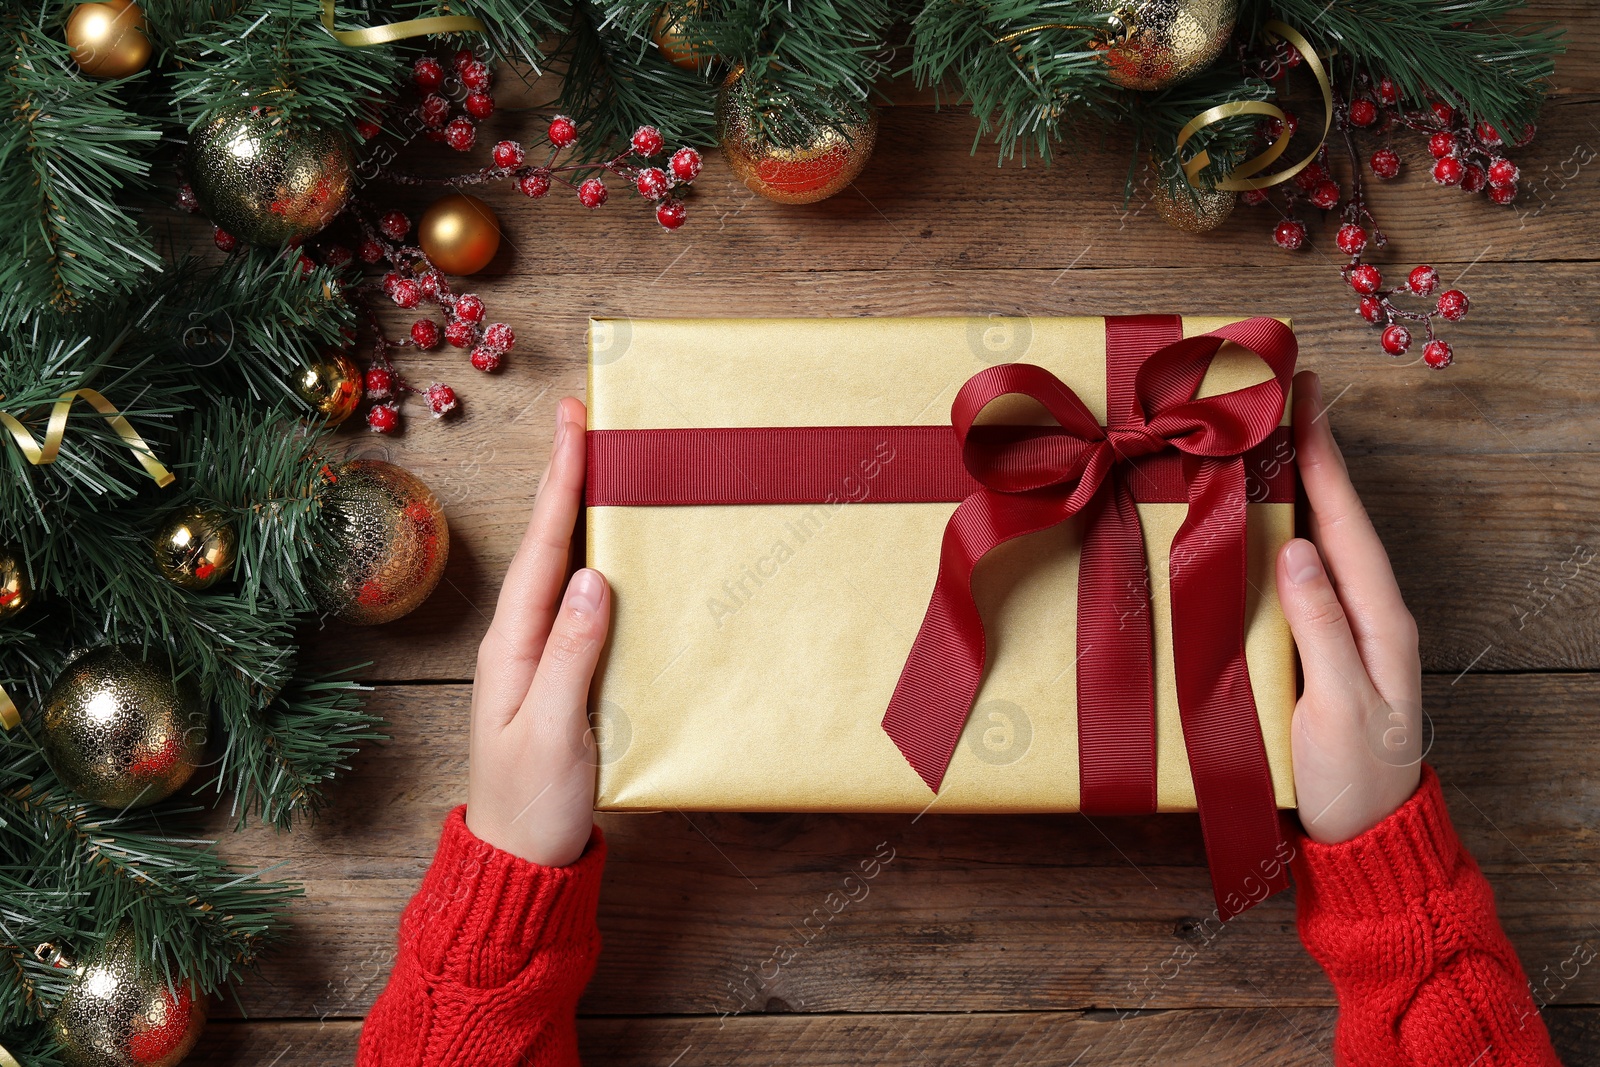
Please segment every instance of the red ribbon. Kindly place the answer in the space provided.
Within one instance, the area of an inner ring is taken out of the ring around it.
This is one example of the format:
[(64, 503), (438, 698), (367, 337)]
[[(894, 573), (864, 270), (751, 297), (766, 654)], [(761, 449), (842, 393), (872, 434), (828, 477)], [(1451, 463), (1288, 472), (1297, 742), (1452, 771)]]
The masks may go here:
[[(1188, 514), (1170, 546), (1170, 586), (1179, 712), (1220, 915), (1231, 917), (1288, 885), (1274, 791), (1244, 655), (1247, 476), (1263, 480), (1267, 500), (1292, 500), (1292, 469), (1278, 457), (1263, 458), (1263, 446), (1284, 441), (1280, 423), (1298, 349), (1292, 330), (1273, 318), (1256, 318), (1185, 340), (1176, 315), (1106, 318), (1108, 424), (1103, 429), (1074, 392), (1042, 367), (1022, 363), (990, 367), (967, 380), (951, 408), (955, 435), (938, 427), (787, 427), (589, 431), (589, 506), (961, 500), (945, 529), (934, 595), (882, 721), (886, 731), (930, 789), (939, 790), (987, 663), (984, 628), (970, 589), (975, 565), (999, 544), (1084, 514), (1086, 521), (1079, 573), (1077, 670), (1081, 807), (1086, 814), (1140, 814), (1157, 808), (1153, 639), (1144, 543), (1136, 501), (1188, 501)], [(1195, 397), (1216, 353), (1230, 340), (1259, 355), (1273, 372), (1272, 380), (1200, 400)], [(1048, 410), (1060, 428), (973, 426), (985, 406), (1010, 392), (1031, 396)], [(856, 476), (861, 457), (885, 450), (896, 457), (869, 481)]]

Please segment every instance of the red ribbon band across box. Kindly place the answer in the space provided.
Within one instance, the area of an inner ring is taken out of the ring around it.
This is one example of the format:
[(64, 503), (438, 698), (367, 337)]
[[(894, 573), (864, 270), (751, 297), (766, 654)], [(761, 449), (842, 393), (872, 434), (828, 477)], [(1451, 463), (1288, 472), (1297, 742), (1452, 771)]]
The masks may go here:
[[(1219, 913), (1227, 919), (1287, 886), (1284, 840), (1245, 657), (1246, 502), (1293, 502), (1293, 469), (1270, 459), (1288, 434), (1280, 425), (1298, 350), (1293, 330), (1274, 318), (1254, 318), (1186, 339), (1178, 316), (1106, 317), (1107, 423), (1103, 428), (1075, 393), (1045, 368), (1023, 362), (989, 367), (966, 381), (952, 405), (952, 425), (589, 430), (587, 504), (597, 506), (804, 504), (826, 502), (863, 448), (887, 439), (901, 458), (875, 482), (872, 503), (960, 502), (946, 526), (931, 602), (884, 715), (883, 728), (931, 790), (937, 792), (981, 683), (986, 661), (985, 631), (971, 592), (972, 573), (984, 555), (1007, 541), (1083, 515), (1085, 526), (1078, 582), (1077, 691), (1081, 809), (1086, 814), (1142, 814), (1156, 811), (1155, 678), (1146, 553), (1136, 502), (1187, 502), (1189, 511), (1170, 549), (1172, 623), (1179, 712)], [(1196, 398), (1212, 360), (1228, 341), (1257, 354), (1273, 378), (1231, 392)], [(986, 405), (1009, 393), (1033, 397), (1056, 419), (1055, 427), (974, 425)], [(1144, 599), (1143, 625), (1127, 626), (1129, 591)]]

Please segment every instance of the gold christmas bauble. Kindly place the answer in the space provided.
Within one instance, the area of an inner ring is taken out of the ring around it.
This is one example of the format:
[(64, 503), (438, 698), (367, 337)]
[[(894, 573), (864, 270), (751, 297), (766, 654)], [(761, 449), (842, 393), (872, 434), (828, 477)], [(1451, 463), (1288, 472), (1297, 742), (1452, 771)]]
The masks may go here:
[(339, 425), (355, 412), (363, 397), (363, 378), (358, 366), (348, 354), (338, 349), (327, 349), (320, 353), (308, 367), (303, 368), (296, 384), (299, 395), (316, 409), (329, 426)]
[(440, 198), (428, 207), (419, 221), (417, 233), (418, 244), (435, 267), (449, 275), (470, 275), (482, 270), (494, 257), (498, 250), (501, 237), (499, 220), (491, 207), (479, 198), (463, 193), (451, 193)]
[(1153, 199), (1157, 212), (1164, 221), (1179, 231), (1194, 234), (1206, 233), (1222, 225), (1230, 216), (1237, 202), (1236, 194), (1224, 191), (1180, 188), (1175, 191), (1164, 181), (1157, 181)]
[(878, 126), (877, 113), (871, 111), (864, 122), (841, 131), (826, 127), (817, 129), (806, 144), (795, 147), (781, 147), (764, 138), (748, 93), (742, 91), (743, 67), (730, 72), (719, 93), (717, 111), (720, 145), (733, 172), (749, 189), (777, 203), (804, 204), (820, 201), (842, 190), (859, 175), (872, 153)]
[(130, 0), (104, 0), (104, 2), (78, 4), (69, 16), (65, 30), (66, 43), (72, 48), (72, 59), (83, 73), (95, 78), (108, 79), (125, 77), (143, 70), (149, 61), (152, 49), (145, 16), (141, 8)]
[[(698, 70), (703, 61), (715, 57), (696, 48), (695, 43), (686, 35), (681, 18), (675, 18), (671, 6), (663, 4), (657, 11), (652, 26), (651, 39), (662, 56), (670, 63), (683, 69)], [(694, 2), (687, 6), (697, 16), (704, 11), (704, 3)]]
[(186, 507), (167, 518), (158, 529), (153, 540), (153, 547), (158, 569), (168, 581), (182, 588), (197, 591), (207, 589), (230, 573), (237, 556), (237, 536), (231, 521), (220, 511)]
[(323, 498), (323, 520), (332, 535), (321, 565), (313, 577), (313, 588), (322, 607), (337, 618), (359, 626), (390, 622), (412, 611), (428, 597), (440, 580), (448, 558), (449, 530), (443, 508), (428, 487), (409, 471), (384, 461), (357, 459), (330, 468), (330, 484)]
[(0, 622), (10, 619), (24, 610), (32, 600), (32, 588), (27, 571), (19, 554), (9, 547), (0, 546)]
[[(53, 952), (49, 961), (77, 972), (49, 1023), (59, 1056), (67, 1067), (176, 1067), (195, 1046), (207, 1021), (203, 996), (193, 983), (185, 982), (170, 989), (162, 975), (139, 958), (132, 927), (125, 924), (103, 945), (75, 964), (65, 953)], [(44, 952), (53, 946), (39, 946)]]
[(142, 657), (135, 647), (106, 646), (85, 653), (68, 663), (45, 697), (40, 718), (41, 748), (63, 784), (81, 798), (112, 809), (142, 808), (168, 797), (184, 785), (197, 767), (207, 740), (208, 717), (193, 679), (177, 679), (165, 661)]
[(288, 119), (273, 108), (243, 106), (221, 111), (192, 132), (188, 154), (189, 181), (203, 210), (214, 224), (230, 234), (255, 244), (273, 246), (320, 232), (343, 209), (353, 189), (353, 167), (349, 145), (339, 132)]
[(1220, 53), (1231, 36), (1239, 8), (1239, 0), (1098, 0), (1097, 7), (1112, 13), (1122, 32), (1101, 46), (1111, 81), (1128, 89), (1151, 90), (1170, 86), (1208, 68)]

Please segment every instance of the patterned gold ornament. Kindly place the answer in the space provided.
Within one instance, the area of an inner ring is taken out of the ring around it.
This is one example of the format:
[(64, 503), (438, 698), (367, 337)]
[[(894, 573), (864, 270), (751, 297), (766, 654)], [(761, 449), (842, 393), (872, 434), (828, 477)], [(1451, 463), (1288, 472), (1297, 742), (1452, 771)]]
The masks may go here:
[(1237, 202), (1237, 194), (1217, 190), (1185, 189), (1181, 188), (1174, 192), (1166, 181), (1157, 181), (1153, 199), (1157, 212), (1164, 221), (1179, 231), (1194, 234), (1206, 233), (1222, 225), (1230, 216)]
[(292, 123), (275, 108), (245, 106), (222, 111), (192, 133), (188, 158), (190, 182), (203, 210), (215, 225), (237, 237), (256, 244), (271, 246), (318, 233), (342, 210), (354, 186), (350, 147), (340, 133), (302, 123)]
[[(714, 57), (697, 49), (694, 43), (686, 34), (680, 18), (675, 18), (671, 6), (664, 4), (657, 10), (652, 26), (651, 40), (662, 56), (670, 63), (683, 69), (698, 70), (703, 61)], [(697, 16), (704, 12), (704, 3), (694, 2), (687, 6)]]
[(1098, 0), (1099, 9), (1111, 12), (1121, 31), (1114, 39), (1101, 45), (1111, 81), (1126, 88), (1141, 90), (1162, 89), (1207, 69), (1230, 39), (1238, 12), (1239, 0)]
[(362, 374), (353, 359), (345, 352), (335, 349), (327, 349), (320, 353), (311, 365), (302, 370), (296, 385), (299, 395), (316, 409), (329, 426), (336, 426), (346, 420), (359, 407), (363, 394)]
[(717, 112), (720, 144), (733, 173), (751, 190), (771, 200), (788, 204), (806, 204), (820, 201), (842, 190), (861, 173), (872, 153), (878, 126), (877, 114), (872, 111), (864, 122), (841, 131), (831, 128), (819, 128), (806, 144), (788, 149), (771, 143), (761, 134), (757, 117), (749, 104), (749, 94), (739, 90), (745, 72), (741, 66), (728, 74), (719, 94)]
[(81, 3), (74, 8), (66, 23), (65, 38), (72, 51), (72, 58), (82, 72), (91, 77), (105, 79), (126, 77), (145, 69), (152, 51), (146, 18), (141, 8), (130, 0), (105, 0), (97, 3)]
[(427, 486), (407, 470), (383, 461), (357, 459), (331, 468), (330, 484), (323, 501), (324, 518), (334, 538), (312, 583), (320, 605), (336, 618), (358, 625), (373, 625), (395, 620), (421, 605), (439, 582), (448, 559), (449, 531), (443, 508)]
[(222, 512), (197, 508), (185, 508), (171, 515), (159, 528), (153, 540), (153, 547), (158, 569), (167, 580), (182, 588), (199, 591), (210, 587), (230, 572), (237, 556), (237, 537), (234, 527)]
[(0, 546), (0, 622), (4, 622), (22, 612), (32, 600), (32, 587), (25, 567), (19, 555), (10, 547)]
[(203, 994), (190, 982), (171, 990), (155, 968), (139, 960), (132, 926), (122, 925), (105, 944), (75, 963), (68, 954), (50, 945), (39, 945), (38, 954), (48, 962), (77, 972), (50, 1023), (60, 1058), (69, 1067), (175, 1067), (195, 1047), (207, 1020)]
[(498, 217), (490, 206), (479, 198), (463, 193), (452, 193), (441, 197), (428, 207), (419, 221), (417, 232), (418, 243), (433, 265), (446, 274), (462, 276), (474, 274), (488, 265), (498, 251), (501, 235)]
[(175, 679), (169, 667), (161, 661), (142, 658), (137, 648), (108, 646), (89, 651), (68, 663), (47, 694), (42, 707), (40, 739), (44, 753), (63, 784), (81, 798), (112, 809), (141, 808), (168, 797), (184, 785), (200, 761), (207, 738), (208, 718), (193, 679)]

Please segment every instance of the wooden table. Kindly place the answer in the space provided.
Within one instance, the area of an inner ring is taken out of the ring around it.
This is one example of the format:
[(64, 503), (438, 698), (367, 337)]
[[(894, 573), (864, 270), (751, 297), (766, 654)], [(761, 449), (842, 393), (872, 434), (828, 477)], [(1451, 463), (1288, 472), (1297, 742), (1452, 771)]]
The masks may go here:
[[(1600, 700), (1600, 363), (1596, 326), (1600, 237), (1600, 11), (1550, 6), (1542, 15), (1569, 20), (1572, 40), (1535, 145), (1521, 153), (1524, 195), (1513, 210), (1430, 185), (1420, 145), (1404, 140), (1405, 174), (1374, 196), (1393, 248), (1378, 261), (1393, 273), (1427, 260), (1474, 298), (1471, 318), (1448, 331), (1460, 363), (1442, 374), (1387, 359), (1339, 279), (1331, 226), (1313, 225), (1314, 247), (1291, 255), (1272, 246), (1268, 210), (1243, 209), (1210, 237), (1180, 236), (1156, 219), (1143, 192), (1123, 210), (1124, 153), (1092, 151), (1045, 168), (996, 167), (988, 146), (971, 156), (972, 119), (917, 103), (885, 109), (877, 155), (854, 188), (812, 208), (777, 207), (742, 189), (713, 154), (680, 233), (660, 232), (638, 200), (622, 194), (593, 215), (562, 199), (530, 204), (509, 189), (494, 193), (512, 246), (474, 287), (520, 339), (501, 376), (479, 376), (454, 349), (406, 364), (415, 380), (449, 379), (463, 395), (463, 417), (440, 426), (414, 414), (403, 437), (343, 434), (349, 449), (386, 455), (418, 472), (447, 503), (453, 543), (445, 584), (419, 612), (386, 628), (311, 635), (321, 661), (370, 661), (371, 706), (387, 718), (392, 740), (360, 754), (322, 819), (285, 837), (258, 829), (224, 837), (224, 851), (253, 866), (278, 862), (307, 886), (290, 941), (238, 992), (242, 1007), (220, 1006), (195, 1063), (346, 1064), (392, 962), (397, 917), (430, 859), (441, 818), (465, 797), (466, 727), (473, 656), (546, 459), (554, 402), (583, 392), (587, 316), (1177, 313), (1273, 313), (1295, 318), (1304, 365), (1319, 370), (1352, 471), (1420, 622), (1433, 752), (1458, 829), (1493, 881), (1502, 913), (1568, 1064), (1600, 1064), (1600, 964), (1600, 897), (1596, 708)], [(581, 1009), (585, 1060), (606, 1065), (791, 1064), (1329, 1064), (1335, 1011), (1329, 985), (1295, 938), (1292, 895), (1275, 898), (1216, 933), (1196, 820), (1181, 816), (1137, 818), (672, 814), (600, 817), (612, 845), (599, 918), (606, 947)], [(833, 914), (827, 901), (851, 870), (882, 848), (894, 854), (862, 899)], [(506, 109), (489, 137), (527, 135), (532, 119)], [(770, 958), (783, 947), (794, 955), (772, 980)]]

